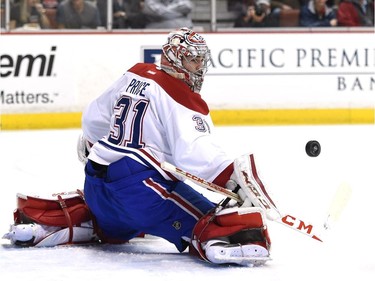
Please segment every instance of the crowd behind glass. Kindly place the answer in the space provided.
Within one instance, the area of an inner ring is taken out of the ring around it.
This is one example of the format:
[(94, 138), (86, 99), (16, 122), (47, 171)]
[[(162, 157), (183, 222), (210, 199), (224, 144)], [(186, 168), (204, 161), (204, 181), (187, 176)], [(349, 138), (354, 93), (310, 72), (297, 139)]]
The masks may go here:
[(1, 28), (6, 30), (45, 29), (172, 29), (184, 26), (194, 28), (201, 23), (202, 18), (196, 15), (207, 13), (207, 22), (211, 16), (210, 11), (200, 11), (203, 4), (217, 10), (217, 20), (220, 24), (221, 16), (225, 19), (225, 27), (242, 28), (282, 27), (286, 26), (305, 27), (329, 27), (342, 26), (346, 27), (359, 26), (374, 27), (374, 0), (225, 0), (227, 1), (217, 0), (216, 5), (212, 6), (212, 0), (83, 0), (1, 0)]

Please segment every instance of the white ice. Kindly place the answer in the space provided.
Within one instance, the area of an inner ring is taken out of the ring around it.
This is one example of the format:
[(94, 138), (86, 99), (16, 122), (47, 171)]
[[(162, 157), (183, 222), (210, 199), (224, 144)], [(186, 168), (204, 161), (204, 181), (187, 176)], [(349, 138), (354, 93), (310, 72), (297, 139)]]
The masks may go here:
[[(217, 127), (216, 131), (219, 141), (231, 155), (236, 156), (250, 152), (254, 153), (261, 176), (280, 209), (312, 223), (323, 238), (323, 243), (274, 222), (268, 222), (272, 245), (272, 260), (262, 267), (213, 266), (190, 256), (186, 253), (178, 253), (174, 246), (163, 240), (153, 237), (135, 239), (124, 245), (78, 246), (62, 246), (50, 248), (18, 248), (10, 247), (7, 240), (1, 240), (0, 251), (0, 279), (47, 281), (70, 280), (152, 280), (156, 281), (213, 280), (301, 281), (316, 280), (375, 280), (374, 204), (375, 198), (374, 160), (375, 156), (375, 127), (367, 125), (345, 126), (271, 126)], [(77, 159), (75, 148), (79, 130), (63, 130), (21, 131), (0, 131), (0, 185), (1, 189), (0, 204), (0, 236), (6, 233), (13, 220), (17, 192), (32, 195), (40, 195), (82, 188), (84, 179), (82, 165)], [(337, 222), (328, 231), (322, 228), (331, 201), (336, 190), (344, 182), (352, 187), (352, 196)], [(305, 143), (313, 138), (321, 143), (321, 154), (315, 158), (305, 155)], [(220, 200), (221, 196), (197, 187), (212, 200)]]

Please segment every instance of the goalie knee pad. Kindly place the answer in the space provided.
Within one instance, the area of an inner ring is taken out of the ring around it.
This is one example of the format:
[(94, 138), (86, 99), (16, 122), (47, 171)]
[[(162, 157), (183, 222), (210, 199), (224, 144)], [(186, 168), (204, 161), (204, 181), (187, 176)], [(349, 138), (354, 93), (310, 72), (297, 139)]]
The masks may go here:
[(61, 194), (55, 194), (50, 198), (43, 198), (17, 194), (17, 208), (14, 212), (14, 225), (11, 225), (9, 232), (3, 236), (8, 239), (14, 244), (24, 246), (54, 246), (64, 244), (81, 243), (98, 241), (97, 231), (93, 225), (93, 218), (84, 200), (83, 193), (79, 190)]
[[(239, 259), (234, 263), (241, 263), (241, 258), (252, 255), (255, 256), (269, 256), (269, 252), (271, 243), (265, 223), (263, 209), (256, 207), (236, 207), (222, 210), (217, 213), (209, 213), (199, 220), (193, 231), (190, 248), (190, 254), (198, 256), (204, 260), (216, 263), (224, 263), (231, 262), (234, 256)], [(224, 257), (221, 262), (214, 258), (215, 253), (221, 253)], [(212, 248), (216, 245), (219, 245), (223, 248)], [(225, 257), (225, 255), (231, 255), (230, 259)]]

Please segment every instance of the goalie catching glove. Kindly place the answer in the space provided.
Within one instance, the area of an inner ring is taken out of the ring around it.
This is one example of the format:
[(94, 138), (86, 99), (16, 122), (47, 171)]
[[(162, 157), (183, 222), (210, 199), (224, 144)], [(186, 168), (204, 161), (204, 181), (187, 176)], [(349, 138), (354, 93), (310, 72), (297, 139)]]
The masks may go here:
[[(277, 208), (275, 204), (270, 197), (265, 187), (260, 179), (256, 168), (253, 154), (241, 156), (235, 159), (234, 164), (234, 171), (230, 179), (227, 183), (225, 188), (232, 190), (239, 190), (237, 192), (243, 202), (241, 206), (245, 207), (254, 206), (259, 207), (263, 209), (268, 219), (275, 220), (282, 216), (281, 215)], [(238, 184), (240, 188), (237, 188)]]

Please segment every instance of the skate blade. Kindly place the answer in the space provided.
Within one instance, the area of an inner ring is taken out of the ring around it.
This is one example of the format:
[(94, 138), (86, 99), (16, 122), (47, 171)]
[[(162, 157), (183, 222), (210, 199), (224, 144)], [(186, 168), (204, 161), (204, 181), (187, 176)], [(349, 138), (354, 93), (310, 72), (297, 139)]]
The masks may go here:
[(272, 259), (269, 257), (226, 257), (218, 255), (219, 256), (215, 256), (215, 259), (216, 263), (227, 264), (237, 264), (243, 266), (251, 266), (249, 267), (257, 266), (261, 266), (263, 265), (268, 261)]

